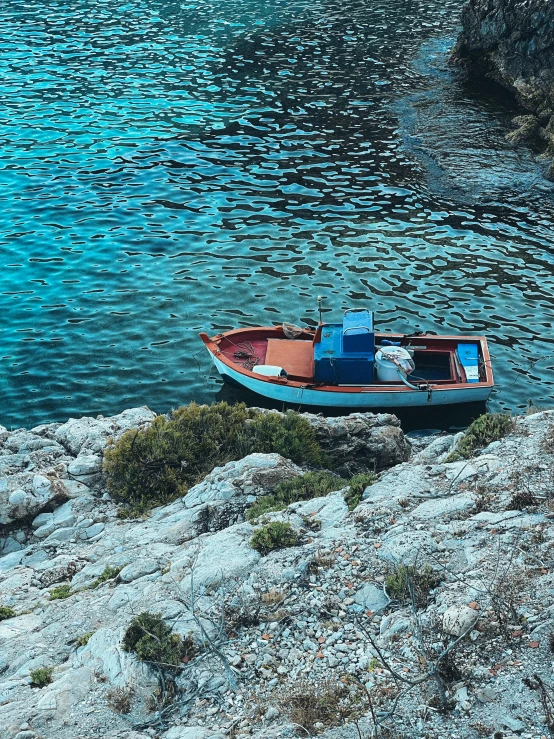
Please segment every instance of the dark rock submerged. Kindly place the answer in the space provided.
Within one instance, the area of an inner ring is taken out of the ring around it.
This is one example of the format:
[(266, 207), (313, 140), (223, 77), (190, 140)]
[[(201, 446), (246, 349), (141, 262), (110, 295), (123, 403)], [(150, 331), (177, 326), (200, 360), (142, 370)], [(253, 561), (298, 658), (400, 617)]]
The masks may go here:
[[(462, 10), (462, 30), (453, 53), (453, 60), (464, 65), (472, 75), (488, 77), (514, 93), (520, 103), (535, 115), (534, 123), (525, 115), (525, 121), (514, 120), (517, 130), (510, 140), (514, 143), (539, 138), (546, 142), (548, 157), (554, 157), (554, 4), (549, 0), (469, 0)], [(549, 176), (554, 178), (554, 165), (550, 165)]]

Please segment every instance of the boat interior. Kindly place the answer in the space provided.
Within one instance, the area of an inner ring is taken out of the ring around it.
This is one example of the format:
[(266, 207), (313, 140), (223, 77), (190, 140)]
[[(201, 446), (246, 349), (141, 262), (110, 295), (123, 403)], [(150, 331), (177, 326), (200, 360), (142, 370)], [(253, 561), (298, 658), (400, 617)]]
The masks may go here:
[(298, 328), (288, 325), (236, 330), (216, 337), (220, 351), (232, 364), (266, 377), (281, 378), (318, 385), (360, 386), (407, 385), (398, 372), (398, 362), (389, 359), (391, 350), (404, 358), (412, 368), (403, 373), (410, 383), (457, 384), (467, 384), (487, 381), (486, 361), (480, 339), (473, 337), (443, 337), (431, 335), (398, 335), (387, 333), (373, 333), (373, 315), (368, 311), (347, 311), (342, 324), (320, 323), (316, 329)]

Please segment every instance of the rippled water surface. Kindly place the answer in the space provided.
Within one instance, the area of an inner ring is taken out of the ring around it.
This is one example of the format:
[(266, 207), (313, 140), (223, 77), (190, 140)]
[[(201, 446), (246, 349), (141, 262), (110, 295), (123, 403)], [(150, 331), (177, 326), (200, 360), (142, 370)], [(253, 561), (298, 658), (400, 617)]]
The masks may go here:
[(511, 149), (503, 140), (516, 111), (512, 103), (494, 90), (469, 85), (446, 61), (456, 35), (461, 0), (196, 0), (133, 0), (119, 4), (106, 0), (4, 0), (0, 73), (1, 325), (0, 424), (26, 425), (83, 414), (110, 413), (141, 403), (163, 411), (190, 400), (209, 401), (225, 396), (196, 334), (242, 325), (316, 320), (316, 295), (327, 294), (328, 316), (338, 320), (343, 307), (372, 305), (381, 329), (479, 332), (489, 335), (499, 389), (490, 406), (518, 410), (531, 398), (538, 404), (552, 405), (554, 350), (551, 327), (554, 304), (553, 250), (554, 194), (533, 151)]

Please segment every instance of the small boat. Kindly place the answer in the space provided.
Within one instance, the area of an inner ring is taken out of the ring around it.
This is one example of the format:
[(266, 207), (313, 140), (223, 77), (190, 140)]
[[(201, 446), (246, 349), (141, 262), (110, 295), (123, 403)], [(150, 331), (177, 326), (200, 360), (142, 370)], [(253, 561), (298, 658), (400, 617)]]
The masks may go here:
[(266, 398), (291, 404), (337, 408), (373, 409), (444, 405), (486, 401), (494, 386), (492, 369), (486, 338), (482, 336), (442, 336), (419, 332), (409, 335), (374, 332), (372, 311), (364, 309), (353, 309), (345, 311), (342, 323), (325, 323), (321, 321), (321, 302), (318, 328), (301, 328), (285, 324), (279, 326), (239, 328), (210, 337), (205, 333), (199, 334), (223, 380), (234, 382)]

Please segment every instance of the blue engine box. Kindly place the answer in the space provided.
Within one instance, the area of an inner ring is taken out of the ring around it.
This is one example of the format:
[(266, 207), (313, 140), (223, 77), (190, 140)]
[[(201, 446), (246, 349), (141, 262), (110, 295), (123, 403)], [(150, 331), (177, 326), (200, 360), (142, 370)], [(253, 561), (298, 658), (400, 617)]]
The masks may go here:
[[(344, 351), (344, 323), (342, 324), (326, 324), (322, 325), (321, 340), (314, 345), (314, 381), (327, 384), (360, 385), (373, 383), (374, 361), (374, 345), (372, 351)], [(354, 328), (358, 328), (360, 324), (358, 320)], [(374, 341), (372, 332), (370, 341)], [(361, 333), (353, 335), (361, 336)], [(368, 335), (367, 331), (363, 332)]]
[(343, 334), (342, 347), (343, 353), (374, 353), (374, 342), (373, 313), (364, 308), (359, 310), (349, 310), (345, 311), (343, 319)]

